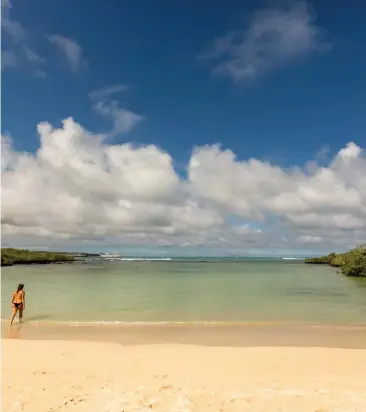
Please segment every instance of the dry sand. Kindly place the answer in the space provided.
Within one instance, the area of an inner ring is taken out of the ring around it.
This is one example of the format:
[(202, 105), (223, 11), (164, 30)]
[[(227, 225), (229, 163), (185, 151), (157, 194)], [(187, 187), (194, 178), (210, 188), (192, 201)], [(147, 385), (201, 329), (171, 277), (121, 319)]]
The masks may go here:
[(41, 412), (45, 411), (132, 412), (142, 411), (151, 412), (235, 411), (239, 412), (252, 411), (327, 412), (366, 411), (366, 349), (354, 349), (282, 347), (210, 347), (178, 344), (138, 345), (123, 346), (119, 344), (75, 341), (39, 341), (6, 339), (2, 341), (2, 411), (10, 412), (23, 411)]

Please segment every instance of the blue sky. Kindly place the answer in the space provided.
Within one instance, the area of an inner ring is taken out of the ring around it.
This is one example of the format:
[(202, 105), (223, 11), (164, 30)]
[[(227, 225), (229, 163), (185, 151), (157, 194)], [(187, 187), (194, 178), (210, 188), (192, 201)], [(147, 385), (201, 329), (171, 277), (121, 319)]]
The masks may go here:
[[(48, 122), (55, 127), (61, 127), (61, 120), (70, 117), (87, 130), (107, 136), (107, 143), (114, 146), (133, 141), (135, 145), (154, 145), (171, 156), (174, 167), (180, 178), (185, 179), (193, 148), (219, 143), (222, 149), (230, 149), (238, 160), (256, 159), (269, 162), (284, 169), (294, 165), (302, 166), (317, 157), (320, 165), (328, 164), (347, 143), (353, 141), (360, 147), (365, 146), (366, 55), (364, 49), (366, 4), (359, 1), (337, 1), (335, 5), (322, 1), (305, 2), (263, 1), (190, 1), (180, 2), (146, 1), (122, 2), (117, 0), (72, 2), (35, 0), (26, 2), (13, 0), (10, 6), (4, 3), (3, 17), (6, 21), (2, 31), (3, 67), (2, 76), (2, 133), (11, 138), (14, 152), (34, 152), (41, 146), (36, 128), (40, 122)], [(289, 27), (282, 33), (282, 21), (263, 34), (288, 37), (299, 23), (304, 32), (299, 34), (299, 44), (286, 44), (249, 35), (277, 17), (277, 12)], [(135, 117), (131, 125), (113, 130), (112, 103)], [(224, 219), (264, 228), (273, 215), (264, 223), (231, 211)], [(102, 102), (91, 99), (90, 92), (117, 86), (120, 90)], [(230, 43), (220, 51), (217, 38)], [(249, 65), (254, 72), (247, 76)], [(274, 54), (275, 47), (283, 48)], [(238, 67), (240, 75), (233, 74)], [(236, 67), (235, 58), (241, 59)]]
[[(58, 122), (69, 115), (88, 128), (102, 130), (106, 125), (93, 112), (88, 99), (88, 92), (113, 84), (126, 84), (131, 88), (118, 97), (127, 106), (147, 119), (127, 136), (118, 136), (122, 139), (158, 144), (179, 159), (186, 160), (193, 145), (220, 143), (242, 157), (274, 158), (279, 163), (303, 163), (326, 144), (335, 152), (349, 139), (361, 139), (366, 125), (364, 98), (366, 91), (365, 71), (366, 57), (363, 49), (366, 30), (362, 16), (366, 13), (366, 3), (342, 1), (337, 2), (338, 7), (331, 7), (325, 2), (313, 2), (317, 15), (317, 23), (327, 31), (327, 37), (333, 46), (330, 52), (310, 58), (256, 80), (254, 84), (233, 86), (228, 79), (215, 79), (208, 73), (207, 64), (194, 59), (210, 45), (214, 37), (243, 26), (250, 15), (267, 2), (233, 1), (217, 2), (211, 8), (206, 1), (172, 2), (153, 2), (139, 1), (126, 3), (118, 1), (100, 2), (80, 1), (66, 7), (62, 1), (49, 2), (36, 0), (31, 2), (13, 2), (12, 16), (30, 30), (40, 33), (60, 33), (77, 41), (83, 48), (88, 67), (77, 73), (66, 72), (45, 44), (34, 44), (37, 52), (44, 54), (48, 75), (46, 79), (35, 79), (25, 70), (3, 72), (3, 130), (12, 134), (19, 149), (33, 150), (39, 145), (34, 126), (40, 121)], [(4, 46), (8, 43), (4, 35)]]

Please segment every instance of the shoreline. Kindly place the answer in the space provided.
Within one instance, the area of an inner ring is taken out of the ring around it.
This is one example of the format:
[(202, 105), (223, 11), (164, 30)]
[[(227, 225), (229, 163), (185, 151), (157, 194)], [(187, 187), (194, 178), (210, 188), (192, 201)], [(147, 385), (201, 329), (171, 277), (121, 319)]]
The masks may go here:
[[(5, 263), (2, 261), (0, 267), (45, 265), (47, 264), (82, 263), (86, 264), (115, 263), (119, 262), (130, 263), (141, 263), (145, 262), (150, 263), (205, 263), (216, 263), (220, 264), (225, 263), (251, 263), (255, 262), (266, 263), (277, 263), (300, 264), (307, 263), (305, 257), (300, 257), (288, 258), (279, 256), (263, 257), (250, 256), (236, 257), (207, 257), (203, 256), (181, 257), (177, 256), (167, 257), (143, 256), (126, 256), (114, 258), (103, 257), (99, 255), (92, 255), (78, 256), (70, 253), (71, 260), (67, 258), (53, 261), (48, 259), (36, 259), (18, 260)], [(87, 259), (92, 257), (92, 260)]]
[(1, 321), (2, 340), (19, 340), (76, 341), (110, 343), (129, 346), (165, 344), (194, 345), (209, 347), (217, 346), (224, 347), (308, 347), (331, 348), (366, 349), (366, 325), (340, 325), (309, 323), (277, 323), (271, 322), (233, 323), (159, 323), (91, 324), (68, 324), (40, 322), (15, 324), (11, 327), (7, 321)]
[(5, 267), (24, 266), (35, 266), (52, 265), (69, 264), (82, 263), (82, 261), (57, 261), (53, 262), (45, 261), (30, 261), (28, 262), (16, 262), (8, 264), (1, 264), (1, 267)]

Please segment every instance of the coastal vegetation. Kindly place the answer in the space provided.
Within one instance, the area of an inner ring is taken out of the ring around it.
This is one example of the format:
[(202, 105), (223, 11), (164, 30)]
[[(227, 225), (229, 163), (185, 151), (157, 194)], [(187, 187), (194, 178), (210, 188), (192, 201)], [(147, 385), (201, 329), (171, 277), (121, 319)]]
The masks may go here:
[(1, 266), (9, 266), (19, 264), (47, 264), (54, 263), (73, 262), (75, 259), (74, 254), (59, 252), (39, 251), (33, 250), (10, 248), (1, 248)]
[(339, 267), (342, 273), (348, 276), (362, 277), (366, 277), (366, 244), (355, 248), (345, 253), (335, 254), (337, 253), (330, 253), (329, 255), (311, 258), (306, 259), (304, 263), (313, 264), (322, 264), (329, 265), (333, 267)]

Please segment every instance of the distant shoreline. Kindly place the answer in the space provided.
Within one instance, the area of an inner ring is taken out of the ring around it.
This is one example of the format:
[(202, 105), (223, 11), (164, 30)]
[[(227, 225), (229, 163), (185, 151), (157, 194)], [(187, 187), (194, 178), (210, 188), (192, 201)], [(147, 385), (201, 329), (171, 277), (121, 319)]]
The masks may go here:
[(1, 266), (25, 265), (40, 264), (50, 264), (71, 263), (75, 261), (75, 255), (70, 253), (60, 252), (38, 251), (34, 251), (25, 249), (7, 248), (1, 248)]
[(75, 258), (74, 260), (62, 260), (58, 261), (40, 260), (15, 261), (9, 264), (3, 263), (2, 262), (1, 267), (22, 266), (45, 265), (50, 264), (54, 265), (57, 264), (88, 264), (117, 263), (157, 263), (155, 264), (164, 263), (169, 264), (184, 263), (205, 264), (203, 263), (216, 264), (228, 263), (232, 264), (237, 263), (237, 264), (244, 263), (274, 263), (303, 264), (305, 259), (301, 258), (292, 259), (274, 258), (260, 259), (260, 258), (222, 259), (193, 259), (187, 259), (175, 258), (167, 259), (145, 258), (125, 258), (113, 259), (101, 258), (93, 261)]
[[(258, 256), (223, 256), (219, 257), (215, 256), (194, 256), (190, 257), (180, 256), (161, 257), (155, 256), (106, 256), (101, 253), (53, 252), (45, 251), (34, 251), (22, 249), (4, 248), (2, 251), (1, 266), (32, 265), (58, 264), (71, 263), (98, 263), (125, 262), (138, 263), (142, 262), (171, 263), (239, 263), (257, 262), (298, 263), (304, 263), (305, 257), (292, 257), (270, 256), (256, 257)], [(95, 259), (87, 259), (89, 258), (97, 258)]]
[(61, 264), (72, 264), (81, 261), (55, 261), (53, 262), (45, 260), (36, 260), (32, 261), (18, 261), (10, 263), (1, 264), (1, 267), (23, 266), (43, 265), (47, 265), (48, 264), (52, 265)]

